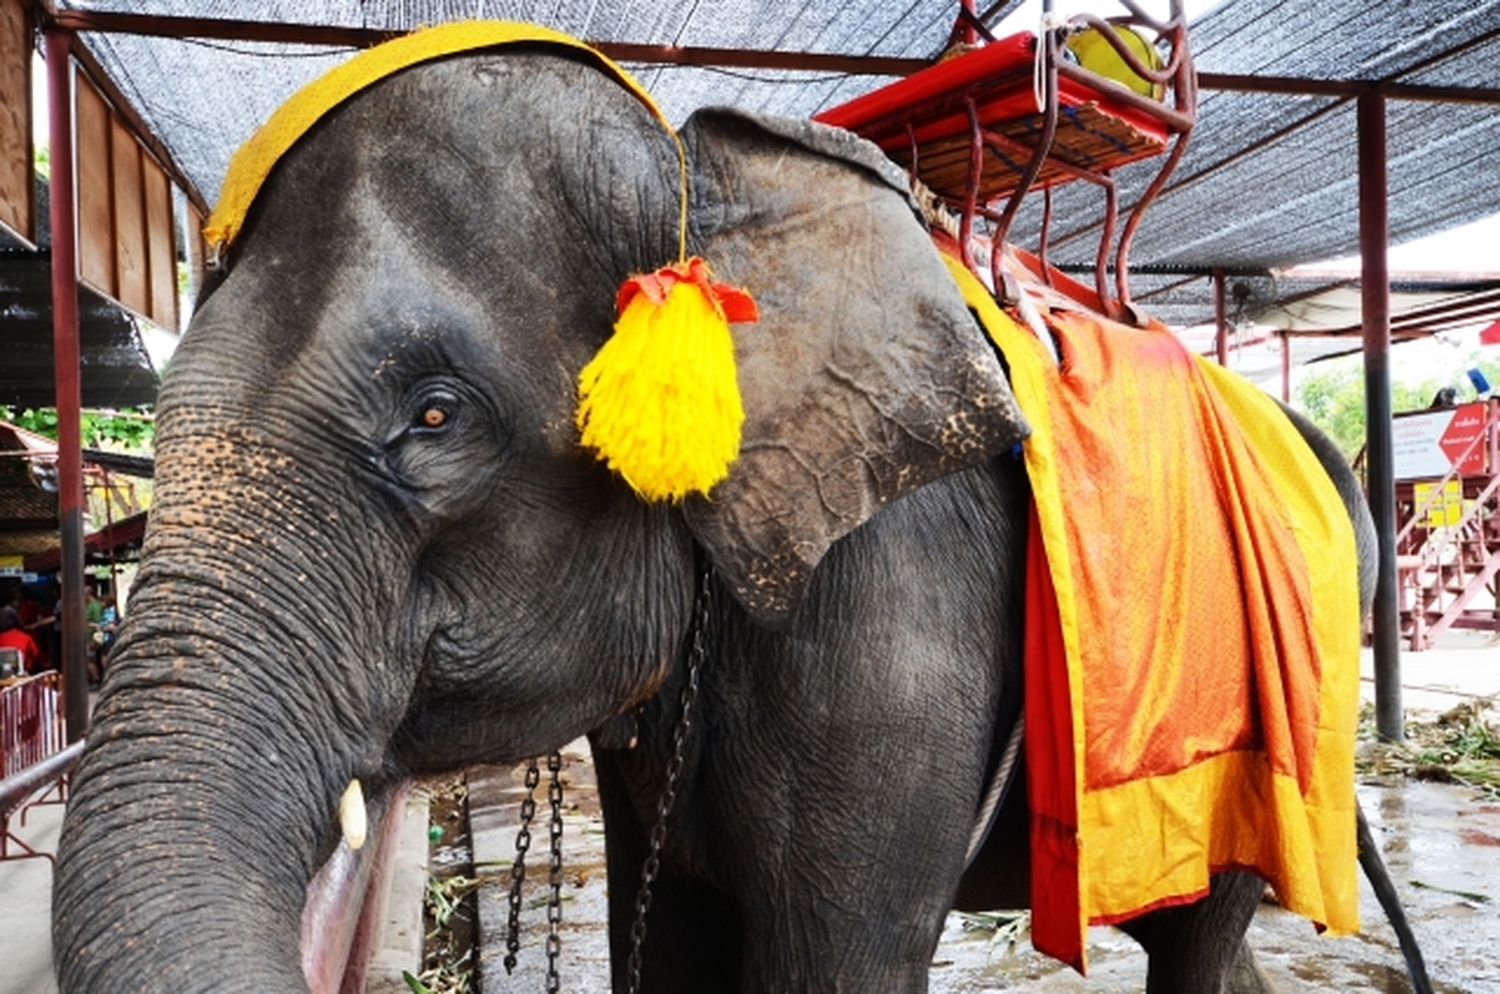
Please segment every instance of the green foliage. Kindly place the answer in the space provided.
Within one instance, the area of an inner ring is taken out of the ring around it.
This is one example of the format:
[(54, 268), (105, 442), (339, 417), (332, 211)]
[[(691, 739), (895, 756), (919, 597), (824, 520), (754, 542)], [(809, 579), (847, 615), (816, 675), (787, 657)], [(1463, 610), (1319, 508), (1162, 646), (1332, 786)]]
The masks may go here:
[(462, 912), (464, 899), (479, 887), (481, 881), (462, 875), (443, 878), (429, 878), (424, 899), (425, 907), (437, 930), (451, 929), (454, 916)]
[[(154, 442), (154, 420), (149, 408), (144, 407), (117, 411), (84, 411), (81, 415), (80, 431), (83, 447), (106, 449), (136, 453), (150, 453)], [(56, 440), (57, 436), (57, 411), (53, 408), (32, 408), (16, 409), (0, 405), (0, 418), (28, 431)]]
[(402, 976), (409, 989), (415, 994), (434, 994), (433, 990), (408, 971), (403, 971)]

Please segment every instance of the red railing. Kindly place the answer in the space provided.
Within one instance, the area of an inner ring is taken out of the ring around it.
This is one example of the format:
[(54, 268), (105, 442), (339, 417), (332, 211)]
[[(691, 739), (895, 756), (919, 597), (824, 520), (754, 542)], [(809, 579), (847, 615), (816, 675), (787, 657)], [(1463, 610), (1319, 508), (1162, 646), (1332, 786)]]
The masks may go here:
[(16, 681), (0, 689), (0, 860), (35, 858), (55, 859), (50, 853), (39, 852), (11, 832), (10, 819), (17, 811), (21, 811), (23, 824), (27, 808), (36, 803), (53, 803), (46, 798), (55, 791), (57, 802), (65, 801), (68, 779), (83, 750), (82, 741), (64, 749), (63, 719), (59, 711), (60, 692), (58, 674), (50, 672)]
[(16, 682), (0, 690), (0, 777), (10, 777), (60, 751), (64, 744), (62, 721), (59, 712), (60, 697), (57, 672), (48, 672)]

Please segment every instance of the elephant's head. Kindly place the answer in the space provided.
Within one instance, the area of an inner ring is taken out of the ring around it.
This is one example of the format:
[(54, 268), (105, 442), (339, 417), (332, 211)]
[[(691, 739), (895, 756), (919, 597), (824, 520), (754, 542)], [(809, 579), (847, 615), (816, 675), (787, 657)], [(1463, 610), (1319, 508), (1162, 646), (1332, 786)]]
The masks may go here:
[(773, 123), (726, 111), (698, 114), (681, 135), (693, 176), (689, 246), (758, 297), (762, 322), (734, 328), (746, 417), (742, 457), (709, 499), (648, 505), (580, 446), (574, 414), (578, 373), (611, 332), (614, 289), (626, 278), (676, 257), (679, 213), (678, 148), (658, 120), (587, 54), (526, 45), (424, 63), (383, 80), (332, 110), (274, 168), (234, 244), (227, 274), (203, 303), (165, 377), (158, 413), (156, 505), (128, 619), (109, 669), (64, 830), (54, 906), (57, 967), (65, 991), (299, 990), (298, 925), (308, 881), (337, 844), (336, 802), (353, 777), (377, 792), (410, 773), (524, 758), (556, 747), (652, 695), (675, 661), (689, 623), (696, 549), (704, 550), (761, 624), (794, 618), (801, 588), (828, 546), (903, 492), (1011, 446), (1024, 432), (1002, 374), (911, 210), (899, 175), (856, 139), (805, 123)]

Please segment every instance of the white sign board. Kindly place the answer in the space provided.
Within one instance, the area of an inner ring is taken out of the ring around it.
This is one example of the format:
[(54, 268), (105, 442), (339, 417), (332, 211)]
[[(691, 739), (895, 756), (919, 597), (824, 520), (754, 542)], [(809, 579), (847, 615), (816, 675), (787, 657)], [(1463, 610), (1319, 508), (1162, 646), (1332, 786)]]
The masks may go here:
[(1436, 479), (1446, 475), (1458, 459), (1463, 459), (1462, 471), (1466, 473), (1483, 472), (1485, 454), (1483, 441), (1471, 447), (1470, 443), (1484, 431), (1486, 415), (1485, 403), (1477, 402), (1450, 408), (1399, 415), (1393, 419), (1393, 453), (1394, 475), (1397, 480)]

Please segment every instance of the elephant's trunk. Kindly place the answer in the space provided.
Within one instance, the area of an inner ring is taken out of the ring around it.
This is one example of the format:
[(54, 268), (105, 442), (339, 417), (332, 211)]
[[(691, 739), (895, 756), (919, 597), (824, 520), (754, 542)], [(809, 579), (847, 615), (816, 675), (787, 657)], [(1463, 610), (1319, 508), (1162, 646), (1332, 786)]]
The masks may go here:
[[(78, 772), (61, 846), (54, 898), (54, 935), (59, 980), (63, 991), (294, 991), (304, 989), (297, 952), (307, 883), (339, 838), (338, 799), (353, 772), (380, 783), (348, 750), (334, 746), (327, 729), (311, 728), (299, 695), (308, 689), (295, 672), (285, 673), (283, 693), (255, 696), (256, 714), (234, 714), (216, 684), (233, 684), (248, 677), (196, 656), (141, 658), (146, 648), (166, 648), (159, 639), (137, 640), (111, 665), (119, 667), (100, 706), (100, 723)], [(207, 678), (186, 681), (176, 673), (207, 673)], [(266, 731), (277, 726), (291, 731), (277, 740)]]
[(246, 554), (246, 523), (208, 522), (170, 497), (157, 510), (128, 620), (111, 661), (62, 832), (54, 891), (54, 954), (61, 990), (91, 994), (148, 991), (277, 992), (306, 990), (299, 958), (300, 923), (308, 882), (339, 841), (338, 799), (353, 776), (378, 790), (388, 775), (380, 728), (371, 729), (369, 687), (346, 687), (348, 665), (338, 657), (362, 652), (352, 604), (334, 593), (285, 616), (265, 600), (266, 573), (279, 568), (318, 584), (318, 573), (304, 573), (328, 553), (315, 542)]
[[(206, 754), (185, 779), (177, 758), (187, 713), (197, 708), (186, 698), (117, 728), (132, 741), (127, 750), (110, 740), (94, 741), (77, 777), (54, 888), (54, 944), (59, 987), (65, 992), (186, 991), (295, 991), (305, 989), (295, 954), (303, 895), (297, 851), (312, 851), (307, 839), (294, 839), (291, 824), (270, 824), (262, 802), (284, 789), (229, 741), (199, 739), (193, 750)], [(128, 782), (143, 785), (129, 790), (112, 789)]]

